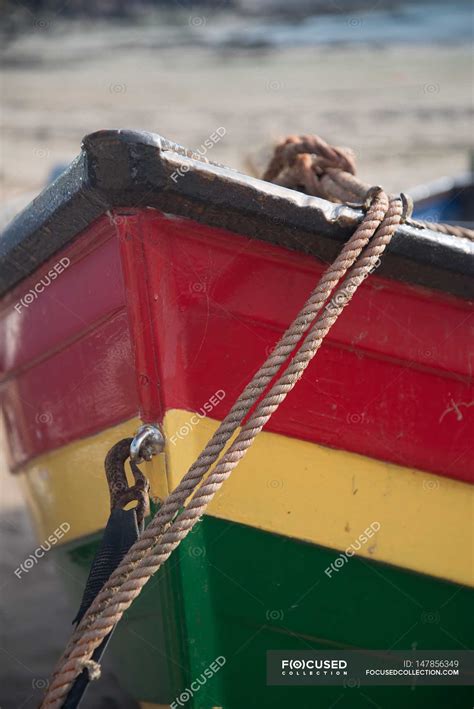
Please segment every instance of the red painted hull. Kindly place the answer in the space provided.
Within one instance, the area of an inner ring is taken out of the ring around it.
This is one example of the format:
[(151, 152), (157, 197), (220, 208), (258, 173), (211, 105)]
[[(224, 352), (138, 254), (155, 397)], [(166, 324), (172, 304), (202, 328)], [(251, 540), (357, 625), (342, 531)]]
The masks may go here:
[[(321, 274), (324, 265), (309, 257), (190, 221), (165, 216), (149, 209), (125, 214), (116, 213), (114, 223), (104, 216), (44, 267), (44, 272), (64, 256), (72, 262), (34, 303), (17, 311), (14, 306), (40, 279), (43, 268), (14, 289), (3, 301), (0, 359), (4, 378), (2, 387), (13, 466), (18, 467), (30, 458), (140, 413), (147, 420), (159, 420), (168, 408), (199, 410), (217, 389), (226, 393), (212, 415), (221, 419), (299, 308)], [(470, 302), (424, 289), (370, 276), (333, 329), (302, 381), (267, 425), (270, 430), (467, 481), (474, 481), (474, 462), (469, 451), (474, 432), (472, 357), (473, 306)]]

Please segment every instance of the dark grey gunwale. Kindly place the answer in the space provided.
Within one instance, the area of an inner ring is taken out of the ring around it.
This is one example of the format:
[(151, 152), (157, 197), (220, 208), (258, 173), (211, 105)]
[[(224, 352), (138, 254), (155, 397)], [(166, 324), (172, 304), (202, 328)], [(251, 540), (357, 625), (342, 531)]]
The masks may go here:
[[(26, 207), (6, 228), (0, 240), (0, 295), (4, 294), (72, 240), (98, 217), (113, 208), (128, 209), (148, 207), (194, 220), (311, 255), (325, 262), (331, 261), (351, 234), (362, 217), (362, 211), (332, 203), (246, 176), (231, 169), (201, 160), (199, 156), (155, 134), (125, 130), (99, 131), (85, 137), (80, 154), (63, 174)], [(444, 235), (406, 223), (398, 229), (377, 273), (397, 280), (446, 292), (465, 299), (474, 299), (474, 242)], [(176, 181), (171, 178), (177, 169), (182, 173)]]

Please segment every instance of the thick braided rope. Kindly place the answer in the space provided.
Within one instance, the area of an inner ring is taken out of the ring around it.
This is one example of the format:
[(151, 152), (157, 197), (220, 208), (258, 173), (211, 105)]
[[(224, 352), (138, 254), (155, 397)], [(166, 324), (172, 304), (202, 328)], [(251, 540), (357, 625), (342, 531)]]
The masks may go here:
[[(388, 200), (384, 193), (376, 193), (363, 221), (351, 238), (344, 246), (335, 260), (325, 271), (303, 307), (274, 348), (267, 360), (261, 367), (236, 401), (202, 452), (175, 489), (168, 497), (123, 561), (121, 567), (114, 572), (108, 582), (108, 586), (115, 587), (126, 579), (147, 550), (156, 543), (165, 525), (170, 522), (219, 455), (244, 418), (282, 366), (322, 307), (336, 285), (344, 276), (367, 244), (385, 215), (388, 205)], [(110, 601), (110, 594), (105, 596), (106, 588), (104, 592), (98, 596), (94, 605), (94, 612), (99, 614)], [(75, 632), (80, 633), (81, 627)]]
[(335, 168), (354, 175), (356, 171), (354, 156), (350, 149), (331, 146), (317, 135), (294, 136), (294, 135), (287, 138), (276, 146), (273, 157), (263, 175), (264, 180), (275, 182), (280, 178), (282, 172), (288, 169), (292, 169), (298, 162), (301, 155), (311, 156), (315, 168), (321, 174), (329, 168)]
[[(221, 450), (248, 410), (249, 401), (246, 395), (251, 392), (250, 402), (254, 403), (261, 391), (281, 365), (281, 361), (277, 357), (271, 367), (271, 360), (278, 352), (278, 345), (262, 370), (263, 377), (259, 386), (258, 377), (250, 384), (233, 409), (234, 417), (230, 416), (227, 422), (223, 422), (231, 428), (230, 436), (225, 424), (210, 443), (200, 460), (205, 462), (204, 466), (196, 465), (190, 470), (183, 485), (162, 509), (153, 522), (149, 527), (150, 531), (147, 539), (140, 540), (141, 549), (134, 548), (135, 556), (131, 566), (157, 538), (154, 528), (160, 531), (187, 497), (190, 491), (199, 481), (204, 473), (214, 461)], [(282, 348), (287, 347), (287, 351), (283, 350), (283, 357), (291, 351), (300, 338), (305, 326), (314, 316), (314, 304), (319, 300), (320, 306), (327, 295), (327, 290), (324, 285), (334, 286), (338, 279), (333, 277), (336, 265), (340, 267), (340, 263), (336, 263), (326, 271), (324, 280), (313, 293), (307, 306), (296, 320), (301, 328), (296, 338), (290, 327), (283, 339)], [(380, 208), (381, 196), (373, 205), (362, 225), (341, 253), (339, 261), (345, 256), (345, 268), (349, 267), (347, 261), (351, 250), (352, 261), (360, 252), (362, 244), (357, 242), (357, 237), (367, 243), (367, 237), (362, 233), (371, 227), (375, 227), (382, 217), (375, 212)], [(115, 582), (122, 583), (127, 574), (117, 572), (110, 580)], [(252, 386), (255, 382), (257, 387), (252, 394)], [(373, 226), (370, 223), (375, 217), (376, 222)], [(239, 410), (239, 404), (243, 406), (243, 412)], [(218, 433), (224, 434), (219, 441)], [(62, 659), (66, 658), (68, 654), (67, 650)], [(78, 628), (79, 634), (84, 630)], [(210, 456), (206, 460), (206, 453)], [(106, 602), (110, 602), (110, 595)], [(309, 308), (313, 307), (313, 313)]]
[[(371, 186), (363, 182), (356, 176), (356, 166), (352, 151), (347, 148), (336, 148), (329, 145), (318, 136), (290, 136), (276, 146), (274, 154), (264, 174), (264, 178), (290, 188), (302, 190), (308, 193), (331, 201), (345, 203), (352, 202), (361, 204), (365, 202), (365, 197)], [(411, 219), (410, 223), (415, 226), (440, 233), (474, 241), (474, 230), (465, 227), (429, 221)], [(403, 218), (409, 218), (411, 210)]]
[(455, 236), (459, 238), (465, 238), (474, 241), (474, 230), (460, 226), (434, 222), (423, 220), (412, 220), (411, 223), (416, 226), (419, 226), (430, 229), (430, 230), (448, 235)]
[[(301, 310), (275, 347), (267, 360), (235, 403), (201, 454), (172, 493), (165, 501), (138, 541), (132, 548), (99, 594), (90, 610), (91, 614), (98, 615), (112, 602), (113, 596), (110, 591), (123, 583), (143, 556), (157, 541), (165, 525), (169, 523), (218, 456), (245, 416), (293, 350), (307, 328), (309, 323), (313, 321), (335, 286), (355, 261), (372, 236), (383, 218), (388, 206), (388, 201), (384, 193), (376, 194), (364, 219), (352, 237), (344, 246), (334, 263), (329, 266)], [(59, 664), (67, 657), (69, 648), (83, 631), (82, 623), (76, 630)]]
[[(160, 533), (176, 512), (215, 460), (251, 406), (280, 367), (285, 358), (301, 338), (305, 328), (319, 310), (331, 289), (342, 275), (340, 270), (335, 277), (336, 267), (341, 269), (341, 263), (346, 270), (355, 259), (370, 236), (367, 232), (374, 229), (380, 221), (386, 208), (386, 203), (381, 214), (377, 213), (381, 208), (385, 195), (379, 194), (356, 233), (344, 248), (335, 263), (326, 271), (320, 284), (311, 295), (305, 307), (292, 324), (265, 364), (241, 396), (197, 462), (190, 470), (183, 480), (184, 484), (173, 493), (148, 528), (150, 532), (131, 550), (135, 553), (127, 565), (125, 574), (121, 568), (110, 578), (108, 585), (115, 591), (124, 581), (137, 562), (158, 538)], [(329, 158), (333, 149), (329, 148), (323, 155), (326, 170), (328, 174), (347, 168), (347, 164), (340, 164), (337, 168), (329, 166)], [(111, 591), (103, 600), (103, 605), (90, 609), (90, 618), (95, 619), (106, 605), (111, 605)], [(345, 192), (346, 196), (351, 191), (360, 199), (361, 189), (357, 180), (356, 190), (351, 189), (351, 173), (343, 172), (345, 182), (349, 181)], [(69, 654), (70, 646), (68, 646), (60, 664), (64, 663)], [(74, 636), (79, 635), (87, 629), (80, 627)], [(364, 186), (362, 191), (366, 192), (367, 186)], [(83, 667), (84, 658), (80, 662)], [(282, 353), (282, 359), (277, 358)], [(375, 220), (375, 225), (370, 223)], [(107, 590), (104, 586), (103, 593)]]
[(376, 264), (400, 221), (401, 203), (397, 200), (392, 203), (378, 232), (358, 263), (351, 269), (350, 276), (345, 285), (337, 290), (332, 302), (331, 310), (325, 309), (311, 329), (286, 374), (279, 379), (243, 427), (232, 445), (203, 484), (197, 491), (184, 510), (164, 533), (153, 551), (144, 557), (121, 587), (109, 590), (109, 594), (114, 594), (112, 601), (101, 615), (94, 614), (91, 606), (93, 622), (90, 628), (82, 627), (80, 636), (68, 655), (64, 664), (54, 678), (43, 706), (59, 707), (84, 663), (116, 623), (150, 577), (167, 558), (198, 520), (209, 501), (227, 478), (243, 456), (264, 424), (302, 375), (304, 370), (314, 356), (328, 331), (359, 285)]
[(85, 659), (109, 632), (145, 584), (197, 522), (209, 502), (243, 456), (267, 420), (295, 385), (314, 356), (328, 331), (359, 285), (378, 262), (392, 235), (400, 222), (402, 207), (400, 200), (394, 200), (391, 204), (385, 220), (373, 241), (351, 272), (345, 284), (337, 290), (332, 300), (330, 309), (326, 309), (306, 337), (301, 348), (291, 363), (287, 371), (272, 388), (244, 426), (232, 445), (203, 484), (197, 491), (183, 512), (163, 535), (154, 551), (144, 558), (134, 571), (131, 578), (116, 592), (114, 600), (98, 623), (85, 632), (71, 654), (63, 670), (63, 679), (77, 672), (77, 667), (82, 667)]

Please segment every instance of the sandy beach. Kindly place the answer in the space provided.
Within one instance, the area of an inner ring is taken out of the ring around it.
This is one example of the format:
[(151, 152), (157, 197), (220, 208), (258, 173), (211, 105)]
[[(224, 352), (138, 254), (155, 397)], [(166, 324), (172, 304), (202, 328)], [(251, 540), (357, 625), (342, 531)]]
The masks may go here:
[[(211, 159), (245, 171), (262, 147), (289, 133), (318, 133), (331, 143), (353, 147), (358, 157), (359, 173), (367, 182), (380, 183), (392, 192), (468, 169), (472, 138), (472, 56), (468, 44), (344, 45), (274, 48), (238, 48), (203, 46), (153, 47), (152, 35), (81, 24), (68, 33), (61, 24), (52, 24), (20, 37), (4, 49), (1, 180), (3, 205), (20, 204), (41, 189), (54, 166), (68, 162), (78, 153), (83, 135), (104, 128), (131, 128), (157, 132), (191, 148), (198, 146), (218, 127), (225, 127), (225, 137), (213, 149)], [(17, 482), (3, 468), (0, 519), (2, 584), (0, 615), (2, 619), (2, 709), (17, 709), (36, 706), (41, 690), (69, 632), (73, 610), (64, 595), (53, 559), (46, 559), (34, 569), (34, 583), (19, 582), (13, 570), (37, 544)], [(91, 692), (83, 707), (134, 707), (118, 688), (111, 671), (96, 696)]]
[(27, 36), (7, 51), (3, 82), (3, 131), (2, 188), (4, 200), (40, 190), (51, 168), (58, 163), (67, 163), (78, 153), (83, 135), (102, 128), (131, 128), (157, 132), (191, 148), (200, 145), (217, 127), (224, 126), (227, 135), (213, 150), (211, 159), (245, 170), (248, 155), (288, 133), (318, 133), (331, 143), (351, 146), (357, 153), (360, 174), (368, 181), (383, 183), (388, 190), (406, 189), (416, 184), (467, 170), (471, 145), (472, 97), (472, 68), (470, 46), (363, 46), (236, 50), (198, 47), (154, 50), (147, 46), (129, 47), (113, 43), (110, 34), (92, 30), (71, 36), (58, 33), (44, 51), (45, 36)]

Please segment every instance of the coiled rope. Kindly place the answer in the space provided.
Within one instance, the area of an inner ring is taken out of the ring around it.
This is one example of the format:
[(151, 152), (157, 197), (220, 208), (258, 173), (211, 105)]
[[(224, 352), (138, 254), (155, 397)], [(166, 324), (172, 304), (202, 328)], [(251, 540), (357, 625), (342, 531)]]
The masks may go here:
[[(371, 188), (357, 177), (354, 155), (351, 149), (330, 146), (317, 135), (309, 136), (290, 136), (278, 145), (264, 174), (263, 179), (335, 202), (360, 204), (364, 202)], [(436, 232), (468, 239), (474, 241), (474, 230), (465, 227), (428, 221), (412, 219), (413, 202), (409, 196), (402, 194), (405, 204), (404, 219), (414, 226), (429, 229)]]
[[(73, 634), (56, 668), (41, 707), (51, 709), (61, 707), (75, 679), (84, 667), (89, 667), (94, 650), (110, 632), (145, 585), (199, 520), (210, 501), (243, 457), (262, 428), (299, 380), (321, 345), (328, 332), (365, 278), (378, 266), (380, 258), (398, 227), (409, 211), (409, 203), (404, 196), (388, 196), (382, 188), (365, 185), (355, 178), (355, 163), (350, 151), (330, 146), (316, 137), (289, 138), (278, 146), (264, 177), (292, 187), (303, 187), (307, 192), (342, 202), (355, 202), (364, 207), (365, 214), (355, 232), (323, 275), (298, 314), (280, 339), (267, 359), (238, 398), (204, 449), (104, 585)], [(240, 430), (225, 452), (221, 454), (240, 426)]]

